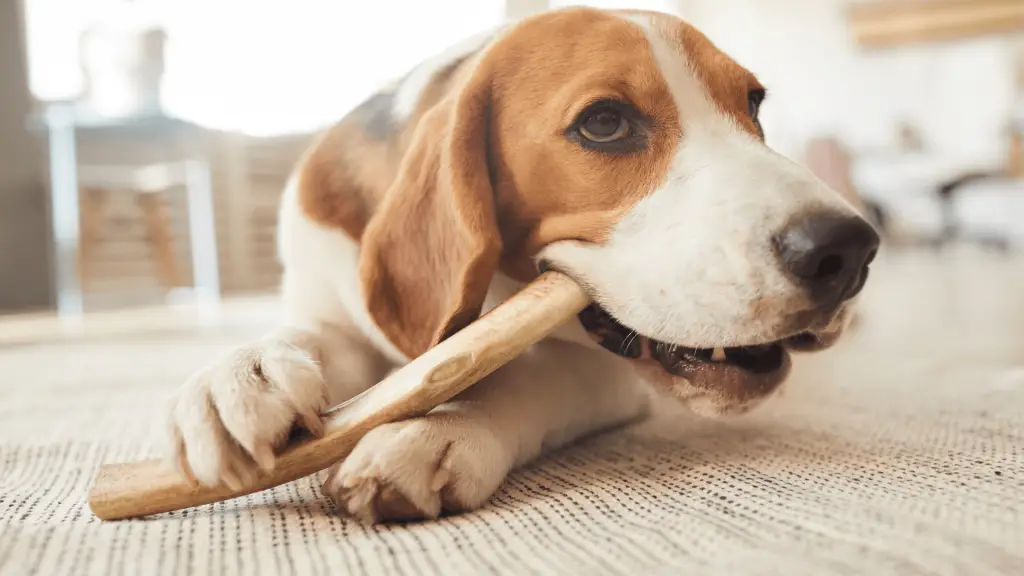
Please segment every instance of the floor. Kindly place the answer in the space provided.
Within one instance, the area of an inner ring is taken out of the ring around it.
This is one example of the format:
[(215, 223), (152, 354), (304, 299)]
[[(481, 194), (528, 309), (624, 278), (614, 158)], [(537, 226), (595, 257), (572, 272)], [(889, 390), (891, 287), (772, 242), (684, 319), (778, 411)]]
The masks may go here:
[(205, 325), (188, 309), (111, 312), (91, 317), (71, 328), (48, 316), (0, 319), (0, 574), (70, 574), (566, 574), (700, 573), (705, 574), (1024, 574), (1024, 258), (996, 256), (966, 249), (943, 253), (882, 253), (866, 289), (857, 328), (831, 352), (798, 357), (793, 376), (781, 395), (750, 416), (731, 421), (702, 421), (667, 407), (650, 422), (597, 437), (515, 472), (484, 510), (425, 524), (369, 528), (342, 517), (320, 496), (316, 476), (237, 500), (131, 522), (101, 523), (87, 509), (84, 496), (99, 464), (154, 456), (166, 397), (195, 369), (235, 345), (256, 337), (274, 321), (273, 301), (257, 299), (227, 303), (219, 322)]

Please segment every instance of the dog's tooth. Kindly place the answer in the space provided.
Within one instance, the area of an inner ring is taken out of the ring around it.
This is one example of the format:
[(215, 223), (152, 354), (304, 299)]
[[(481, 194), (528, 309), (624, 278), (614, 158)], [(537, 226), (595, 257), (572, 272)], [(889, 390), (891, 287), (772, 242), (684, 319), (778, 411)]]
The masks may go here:
[(721, 362), (726, 360), (726, 355), (724, 347), (714, 347), (711, 357), (712, 361)]

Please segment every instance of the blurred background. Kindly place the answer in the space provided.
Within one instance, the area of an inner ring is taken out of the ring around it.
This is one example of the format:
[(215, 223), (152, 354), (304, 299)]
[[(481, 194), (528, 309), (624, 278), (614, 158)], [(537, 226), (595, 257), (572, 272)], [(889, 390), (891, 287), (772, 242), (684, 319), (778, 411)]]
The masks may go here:
[(139, 309), (198, 310), (200, 318), (223, 318), (225, 304), (272, 294), (280, 277), (273, 242), (278, 198), (292, 165), (316, 132), (338, 118), (382, 84), (463, 37), (506, 20), (569, 4), (655, 9), (683, 16), (764, 81), (772, 94), (762, 116), (770, 146), (813, 169), (833, 187), (863, 199), (863, 207), (884, 232), (887, 251), (921, 255), (941, 264), (962, 251), (1012, 266), (1024, 242), (1024, 0), (600, 0), (373, 0), (6, 0), (0, 11), (0, 314), (16, 314), (73, 326), (89, 313)]

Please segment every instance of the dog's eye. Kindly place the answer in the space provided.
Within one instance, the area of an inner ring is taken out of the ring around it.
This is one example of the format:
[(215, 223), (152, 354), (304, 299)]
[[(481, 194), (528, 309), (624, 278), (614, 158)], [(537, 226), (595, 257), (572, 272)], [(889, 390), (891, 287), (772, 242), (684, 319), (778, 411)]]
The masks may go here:
[(764, 88), (759, 88), (748, 91), (748, 110), (749, 114), (754, 121), (757, 122), (760, 108), (766, 96), (766, 92)]
[(583, 137), (595, 143), (606, 143), (620, 139), (628, 135), (630, 131), (628, 120), (618, 111), (606, 108), (594, 111), (584, 118), (579, 127), (580, 132)]
[(586, 149), (609, 154), (628, 154), (644, 149), (648, 142), (648, 131), (652, 122), (630, 103), (617, 100), (603, 100), (589, 104), (578, 116), (565, 133), (568, 139)]

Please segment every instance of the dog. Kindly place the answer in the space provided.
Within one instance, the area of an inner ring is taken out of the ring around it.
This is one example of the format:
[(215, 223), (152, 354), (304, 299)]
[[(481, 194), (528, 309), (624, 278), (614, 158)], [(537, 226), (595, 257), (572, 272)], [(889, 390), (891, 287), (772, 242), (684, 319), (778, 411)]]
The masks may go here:
[(469, 40), (418, 66), (398, 82), (363, 102), (318, 138), (301, 159), (282, 196), (279, 229), (284, 317), (280, 328), (199, 371), (176, 393), (170, 413), (170, 461), (192, 482), (241, 488), (275, 464), (275, 453), (296, 426), (321, 434), (323, 410), (355, 396), (519, 290), (543, 269), (560, 270), (580, 283), (595, 302), (578, 317), (470, 389), (424, 416), (380, 426), (364, 436), (348, 457), (328, 470), (322, 489), (340, 511), (369, 522), (418, 520), (479, 508), (496, 492), (510, 470), (583, 436), (643, 418), (651, 406), (653, 389), (708, 417), (747, 412), (770, 395), (788, 376), (791, 351), (827, 349), (840, 336), (878, 246), (880, 237), (849, 203), (805, 169), (767, 148), (758, 115), (766, 88), (692, 26), (673, 16), (652, 12), (565, 8), (527, 18)]

